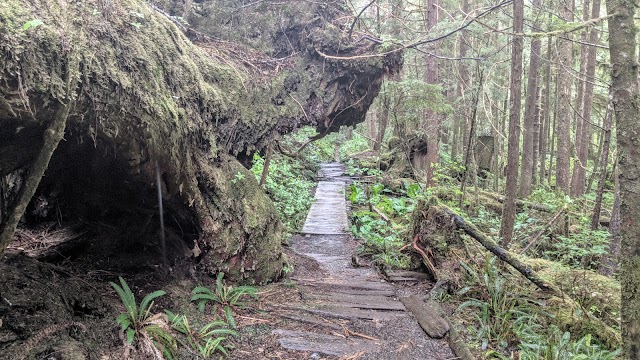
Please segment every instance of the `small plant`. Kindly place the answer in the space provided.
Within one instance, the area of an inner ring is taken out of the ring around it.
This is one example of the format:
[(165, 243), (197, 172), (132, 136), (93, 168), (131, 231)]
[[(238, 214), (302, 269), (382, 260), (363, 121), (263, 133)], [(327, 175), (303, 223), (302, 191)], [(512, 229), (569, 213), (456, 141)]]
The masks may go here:
[(179, 340), (182, 346), (186, 347), (198, 352), (204, 358), (210, 358), (216, 351), (228, 356), (228, 350), (232, 348), (232, 344), (226, 344), (227, 336), (237, 336), (236, 332), (228, 328), (228, 325), (223, 321), (213, 321), (197, 329), (191, 325), (188, 319), (185, 315), (177, 315), (167, 310), (166, 313), (171, 323), (171, 328), (184, 336), (185, 340)]
[(214, 290), (201, 286), (196, 287), (192, 292), (191, 300), (197, 302), (200, 311), (204, 312), (206, 304), (213, 301), (214, 313), (222, 312), (227, 320), (228, 324), (233, 328), (237, 328), (233, 317), (232, 308), (244, 306), (243, 299), (248, 296), (253, 298), (257, 298), (257, 288), (249, 286), (240, 286), (236, 287), (225, 285), (223, 281), (224, 273), (220, 272), (217, 276)]
[(126, 312), (117, 316), (116, 321), (121, 327), (121, 331), (125, 334), (126, 341), (132, 345), (137, 338), (139, 341), (140, 349), (144, 352), (150, 354), (155, 358), (161, 359), (163, 355), (169, 358), (173, 358), (176, 350), (176, 340), (169, 331), (166, 317), (163, 313), (151, 314), (151, 309), (153, 306), (153, 300), (166, 294), (163, 290), (155, 291), (145, 296), (138, 307), (133, 293), (124, 279), (119, 277), (120, 286), (112, 281), (110, 283), (119, 296), (125, 308)]
[(231, 181), (232, 184), (235, 184), (240, 181), (244, 180), (245, 176), (244, 174), (239, 171), (235, 173), (234, 177)]
[(30, 29), (31, 28), (35, 28), (45, 23), (42, 20), (38, 19), (34, 19), (27, 22), (23, 25), (23, 30), (25, 31)]

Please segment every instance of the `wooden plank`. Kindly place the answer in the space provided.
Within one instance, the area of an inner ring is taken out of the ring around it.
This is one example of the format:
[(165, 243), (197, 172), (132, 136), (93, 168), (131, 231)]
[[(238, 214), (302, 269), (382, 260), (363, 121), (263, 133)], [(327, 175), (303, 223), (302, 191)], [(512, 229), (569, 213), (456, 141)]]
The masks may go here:
[(347, 338), (339, 336), (300, 331), (293, 331), (281, 329), (275, 329), (272, 333), (280, 336), (278, 341), (283, 348), (299, 351), (320, 353), (321, 355), (336, 356), (346, 356), (364, 352), (365, 353), (375, 351), (379, 344), (371, 340), (355, 337), (351, 337)]
[(405, 311), (386, 311), (366, 310), (355, 308), (351, 308), (339, 306), (326, 306), (321, 309), (300, 309), (314, 314), (334, 318), (341, 319), (354, 320), (358, 319), (365, 320), (390, 320), (400, 316), (406, 316)]
[(424, 331), (432, 338), (443, 338), (449, 330), (449, 323), (439, 315), (436, 310), (426, 303), (425, 303), (418, 297), (412, 294), (411, 296), (399, 298), (409, 312), (413, 314)]
[(393, 270), (385, 270), (385, 273), (387, 277), (402, 277), (420, 279), (431, 280), (432, 278), (429, 274), (422, 272), (413, 271)]

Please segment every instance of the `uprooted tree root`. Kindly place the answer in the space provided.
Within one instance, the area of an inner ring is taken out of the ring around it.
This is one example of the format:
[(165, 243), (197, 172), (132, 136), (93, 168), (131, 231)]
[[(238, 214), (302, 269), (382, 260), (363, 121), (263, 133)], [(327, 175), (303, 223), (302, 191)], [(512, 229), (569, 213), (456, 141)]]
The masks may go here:
[[(427, 268), (438, 281), (449, 283), (449, 289), (459, 286), (461, 277), (458, 266), (451, 266), (452, 259), (459, 258), (465, 247), (461, 232), (467, 235), (514, 269), (542, 291), (540, 295), (547, 299), (547, 304), (556, 310), (556, 321), (559, 326), (579, 332), (587, 332), (597, 337), (610, 348), (617, 348), (622, 344), (621, 334), (605, 321), (596, 317), (575, 299), (576, 292), (568, 293), (567, 275), (570, 271), (566, 269), (562, 272), (550, 272), (540, 266), (539, 262), (512, 254), (498, 245), (495, 241), (446, 206), (438, 203), (437, 199), (433, 198), (427, 202), (421, 201), (415, 210), (413, 227), (414, 239), (413, 246), (420, 255)], [(589, 276), (590, 281), (584, 281), (581, 286), (587, 287), (594, 281), (602, 281)], [(600, 291), (606, 296), (611, 296), (612, 289)], [(574, 282), (574, 286), (581, 285)], [(467, 251), (467, 257), (471, 256)]]

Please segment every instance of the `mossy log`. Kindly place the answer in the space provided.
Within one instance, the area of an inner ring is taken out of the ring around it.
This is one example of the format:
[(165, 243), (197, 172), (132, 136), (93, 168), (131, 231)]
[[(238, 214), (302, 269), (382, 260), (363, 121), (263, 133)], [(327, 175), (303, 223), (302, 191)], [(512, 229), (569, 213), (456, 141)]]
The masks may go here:
[[(375, 43), (351, 41), (336, 22), (346, 14), (346, 5), (335, 2), (331, 7), (307, 2), (290, 2), (271, 12), (258, 6), (246, 19), (263, 19), (272, 26), (260, 29), (265, 35), (260, 47), (215, 36), (214, 23), (201, 16), (196, 28), (201, 36), (195, 45), (172, 20), (141, 0), (56, 2), (49, 0), (6, 0), (0, 4), (0, 178), (30, 166), (43, 143), (42, 133), (61, 105), (71, 100), (64, 139), (54, 154), (36, 194), (56, 203), (59, 220), (127, 224), (130, 242), (138, 241), (144, 231), (149, 239), (158, 239), (157, 229), (149, 230), (148, 219), (158, 215), (155, 187), (161, 187), (166, 223), (175, 235), (168, 238), (168, 250), (173, 266), (193, 265), (203, 273), (227, 272), (231, 278), (260, 283), (279, 277), (284, 260), (281, 249), (283, 230), (272, 204), (247, 168), (254, 152), (264, 148), (280, 136), (304, 125), (315, 126), (321, 134), (363, 121), (367, 110), (377, 93), (385, 74), (400, 69), (401, 53), (350, 62), (322, 58), (318, 51), (348, 56), (378, 52)], [(156, 162), (159, 166), (162, 184), (156, 184)], [(79, 89), (71, 99), (66, 98), (70, 87)], [(276, 13), (287, 13), (286, 19), (273, 20)], [(42, 23), (37, 26), (24, 26), (36, 18)], [(241, 7), (241, 2), (225, 1), (225, 5)], [(69, 71), (74, 84), (64, 82)], [(29, 151), (17, 151), (16, 145)]]

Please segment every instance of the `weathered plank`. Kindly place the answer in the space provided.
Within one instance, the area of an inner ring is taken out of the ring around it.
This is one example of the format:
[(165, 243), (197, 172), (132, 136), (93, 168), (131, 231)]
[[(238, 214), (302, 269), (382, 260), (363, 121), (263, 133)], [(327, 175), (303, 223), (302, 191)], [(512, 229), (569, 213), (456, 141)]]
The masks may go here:
[(292, 350), (310, 352), (315, 352), (323, 355), (334, 356), (345, 356), (362, 352), (366, 353), (375, 351), (379, 344), (374, 341), (357, 337), (350, 337), (348, 338), (339, 336), (300, 331), (293, 331), (281, 329), (275, 329), (272, 333), (280, 336), (278, 341), (282, 347)]
[(408, 311), (412, 313), (424, 331), (432, 338), (443, 338), (449, 330), (449, 325), (446, 320), (441, 317), (430, 305), (424, 302), (417, 296), (412, 295), (407, 297), (401, 297), (400, 299)]

